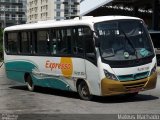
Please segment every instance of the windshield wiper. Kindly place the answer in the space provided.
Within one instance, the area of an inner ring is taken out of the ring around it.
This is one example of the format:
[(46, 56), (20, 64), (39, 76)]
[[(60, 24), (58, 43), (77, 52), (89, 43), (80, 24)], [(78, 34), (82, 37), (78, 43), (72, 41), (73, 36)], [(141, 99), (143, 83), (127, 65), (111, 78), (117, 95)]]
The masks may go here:
[(135, 53), (136, 58), (138, 59), (137, 51), (133, 44), (129, 38), (124, 31), (120, 28), (120, 29), (124, 35), (126, 39), (133, 49)]

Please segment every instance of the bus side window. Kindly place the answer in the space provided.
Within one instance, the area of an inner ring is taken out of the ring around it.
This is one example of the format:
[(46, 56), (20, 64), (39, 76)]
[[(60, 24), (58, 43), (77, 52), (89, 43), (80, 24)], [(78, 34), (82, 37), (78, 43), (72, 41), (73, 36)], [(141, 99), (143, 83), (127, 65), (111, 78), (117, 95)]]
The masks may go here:
[(18, 33), (14, 32), (10, 33), (7, 33), (6, 37), (7, 47), (6, 45), (7, 51), (7, 53), (13, 54), (18, 52)]
[(8, 33), (6, 31), (5, 34), (4, 38), (5, 40), (4, 39), (5, 45), (5, 49), (6, 53), (9, 53), (8, 44)]
[(32, 31), (32, 35), (31, 33), (32, 37), (31, 35), (32, 41), (32, 54), (36, 54), (37, 52), (37, 31)]
[(51, 51), (51, 54), (55, 55), (56, 53), (57, 55), (57, 37), (56, 39), (57, 34), (56, 36), (57, 32), (56, 29), (52, 29), (54, 30), (51, 30), (50, 36), (51, 42), (51, 47), (50, 45), (51, 49), (50, 47)]
[(68, 33), (70, 33), (70, 29), (66, 29), (65, 28), (57, 30), (56, 36), (57, 40), (57, 53), (60, 54), (68, 55), (71, 54), (71, 34)]
[(71, 46), (71, 37), (72, 39), (71, 34), (71, 29), (67, 29), (66, 33), (66, 37), (67, 45), (68, 54), (71, 54), (72, 51)]
[(93, 39), (93, 35), (91, 30), (89, 29), (91, 28), (85, 27), (87, 28), (83, 28), (83, 39), (85, 42), (85, 48), (86, 58), (93, 63), (96, 64), (96, 57), (94, 44)]
[(58, 29), (56, 32), (57, 46), (57, 54), (60, 54), (64, 52), (63, 48), (64, 49), (66, 48), (64, 47), (62, 46), (66, 46), (64, 40), (63, 42), (63, 37), (62, 37), (64, 33), (63, 32), (62, 30)]
[(31, 45), (30, 47), (31, 42), (29, 41), (31, 41), (31, 37), (30, 32), (21, 32), (21, 37), (20, 41), (21, 39), (20, 46), (20, 52), (22, 53), (26, 53), (27, 54), (31, 53)]
[(49, 40), (50, 42), (49, 37), (49, 32), (47, 30), (43, 30), (41, 31), (37, 31), (37, 53), (40, 54), (49, 54), (50, 53)]
[(93, 36), (91, 30), (88, 28), (84, 28), (83, 31), (83, 36), (85, 43), (85, 49), (86, 53), (94, 53), (94, 49)]

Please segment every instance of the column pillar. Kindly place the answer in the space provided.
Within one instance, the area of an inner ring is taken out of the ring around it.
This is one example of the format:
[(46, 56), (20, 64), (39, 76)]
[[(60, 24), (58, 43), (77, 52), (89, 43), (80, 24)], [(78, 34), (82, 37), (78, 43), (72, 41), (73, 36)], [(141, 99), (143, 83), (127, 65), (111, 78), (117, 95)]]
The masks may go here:
[(158, 30), (159, 20), (159, 0), (153, 0), (153, 8), (152, 21), (152, 29), (154, 30)]

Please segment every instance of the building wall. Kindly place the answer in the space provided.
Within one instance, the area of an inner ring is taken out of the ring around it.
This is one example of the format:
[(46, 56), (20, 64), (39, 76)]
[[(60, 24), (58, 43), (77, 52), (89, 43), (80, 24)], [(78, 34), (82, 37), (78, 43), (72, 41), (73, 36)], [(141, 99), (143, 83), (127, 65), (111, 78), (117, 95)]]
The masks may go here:
[(61, 20), (66, 18), (66, 16), (79, 15), (79, 0), (27, 0), (27, 23), (33, 23), (38, 21), (51, 20), (55, 19), (56, 20)]
[(49, 20), (53, 19), (54, 13), (54, 0), (27, 0), (27, 23), (31, 23), (43, 20)]
[(13, 25), (18, 24), (24, 24), (26, 22), (26, 18), (25, 14), (26, 10), (24, 9), (27, 7), (24, 7), (26, 0), (0, 0), (0, 27), (2, 28)]

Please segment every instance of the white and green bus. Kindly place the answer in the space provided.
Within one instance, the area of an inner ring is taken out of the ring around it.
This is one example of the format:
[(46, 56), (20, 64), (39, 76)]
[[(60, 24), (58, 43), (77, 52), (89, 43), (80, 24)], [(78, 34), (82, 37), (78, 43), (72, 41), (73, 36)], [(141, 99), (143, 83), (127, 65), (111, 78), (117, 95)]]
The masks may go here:
[(36, 86), (48, 87), (63, 90), (78, 92), (81, 98), (85, 100), (90, 100), (93, 95), (100, 96), (106, 96), (124, 94), (133, 96), (139, 93), (139, 92), (155, 88), (157, 79), (156, 66), (156, 57), (151, 39), (143, 20), (134, 17), (118, 16), (105, 16), (101, 17), (86, 17), (79, 19), (78, 18), (70, 20), (58, 21), (47, 21), (30, 24), (12, 26), (8, 27), (4, 30), (4, 58), (6, 74), (7, 77), (12, 80), (27, 84), (29, 90), (33, 91)]

